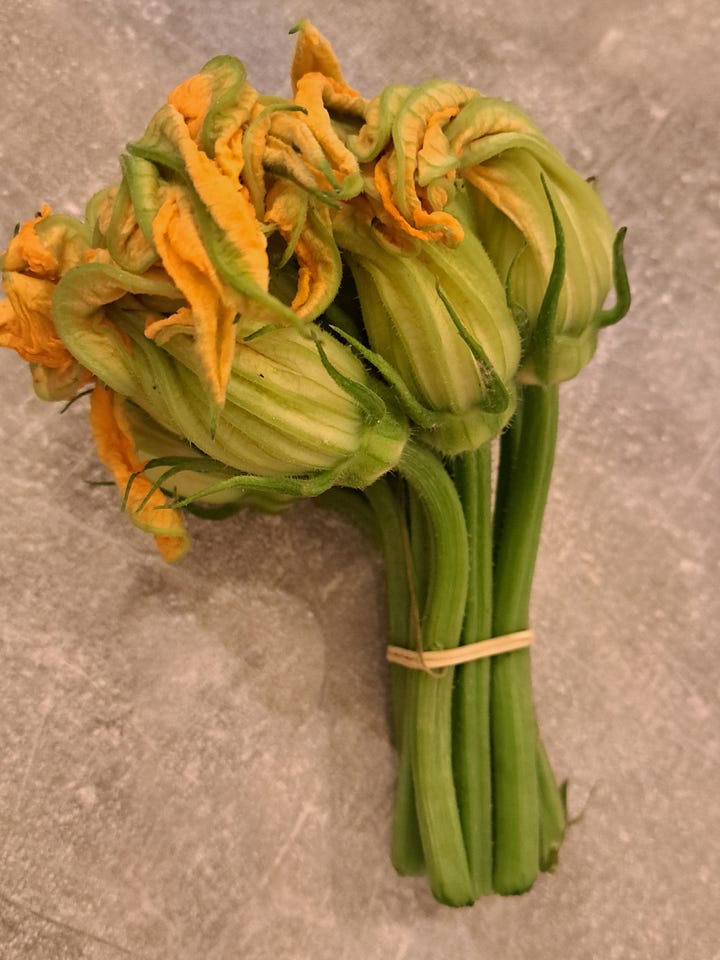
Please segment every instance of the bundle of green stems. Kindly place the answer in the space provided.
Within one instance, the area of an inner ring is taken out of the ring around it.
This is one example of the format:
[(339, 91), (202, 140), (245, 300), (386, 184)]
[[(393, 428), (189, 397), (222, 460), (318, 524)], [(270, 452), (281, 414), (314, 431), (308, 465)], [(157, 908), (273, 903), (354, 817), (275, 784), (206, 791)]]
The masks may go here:
[[(123, 508), (138, 527), (152, 534), (163, 558), (175, 563), (189, 547), (181, 509), (220, 519), (242, 508), (280, 510), (297, 497), (320, 497), (370, 526), (385, 558), (390, 646), (413, 651), (415, 662), (390, 665), (393, 727), (399, 767), (392, 830), (392, 862), (400, 875), (426, 874), (434, 897), (448, 905), (463, 906), (486, 894), (520, 894), (555, 865), (567, 823), (566, 805), (540, 737), (533, 703), (529, 646), (483, 656), (482, 643), (529, 630), (531, 591), (555, 450), (560, 383), (576, 376), (594, 354), (600, 329), (618, 321), (630, 305), (621, 243), (593, 185), (570, 167), (529, 118), (513, 105), (450, 81), (392, 85), (369, 99), (347, 84), (330, 45), (312, 25), (302, 20), (291, 70), (292, 99), (262, 94), (251, 85), (239, 59), (219, 55), (174, 89), (121, 159), (119, 181), (93, 195), (81, 219), (53, 213), (48, 206), (16, 229), (0, 259), (6, 300), (0, 302), (0, 342), (28, 362), (37, 396), (66, 404), (90, 393), (90, 422), (99, 456), (115, 479)], [(434, 666), (428, 655), (470, 646), (480, 655), (458, 665)], [(616, 306), (604, 306), (614, 285)]]
[[(426, 874), (434, 896), (444, 904), (465, 905), (488, 893), (515, 894), (530, 889), (539, 871), (553, 869), (566, 826), (565, 796), (556, 781), (540, 738), (532, 700), (529, 648), (439, 669), (410, 669), (401, 665), (390, 665), (394, 731), (398, 755), (398, 775), (392, 834), (392, 861), (400, 875)], [(494, 503), (491, 443), (446, 462), (423, 447), (407, 447), (395, 477), (381, 479), (365, 492), (373, 514), (386, 569), (390, 644), (424, 651), (448, 649), (528, 629), (530, 594), (553, 461), (557, 427), (558, 387), (524, 386), (516, 414), (501, 440)]]

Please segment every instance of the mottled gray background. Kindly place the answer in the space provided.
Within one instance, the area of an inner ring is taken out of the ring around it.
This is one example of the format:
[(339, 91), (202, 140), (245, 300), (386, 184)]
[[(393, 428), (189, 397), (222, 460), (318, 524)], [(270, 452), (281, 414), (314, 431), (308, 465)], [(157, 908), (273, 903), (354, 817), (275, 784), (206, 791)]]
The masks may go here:
[(435, 905), (422, 881), (396, 878), (387, 855), (394, 765), (387, 729), (380, 563), (361, 536), (338, 519), (305, 504), (282, 518), (239, 516), (221, 526), (191, 521), (194, 549), (180, 567), (168, 569), (121, 514), (113, 491), (84, 483), (102, 476), (80, 403), (65, 415), (33, 398), (26, 367), (6, 350), (0, 356), (0, 580), (2, 673), (0, 684), (0, 955), (8, 960), (271, 960), (445, 960), (565, 957), (575, 960), (709, 960), (719, 957), (718, 660), (718, 304), (720, 231), (718, 9), (714, 0), (664, 2), (415, 2), (412, 14), (397, 0), (350, 3), (189, 0), (3, 0), (0, 16), (0, 237), (47, 200), (56, 210), (79, 214), (89, 193), (117, 177), (116, 157), (175, 84), (219, 51), (241, 56), (256, 87), (283, 92), (293, 44), (286, 30), (304, 13), (333, 39), (349, 80), (371, 94), (388, 82), (445, 76), (520, 103), (585, 174), (595, 174), (616, 223), (626, 223), (635, 302), (631, 316), (604, 336), (596, 361), (565, 390), (559, 454), (534, 598), (536, 696), (542, 724), (558, 773), (571, 778), (571, 810), (585, 814), (568, 836), (559, 871), (521, 899), (492, 898), (457, 912)]

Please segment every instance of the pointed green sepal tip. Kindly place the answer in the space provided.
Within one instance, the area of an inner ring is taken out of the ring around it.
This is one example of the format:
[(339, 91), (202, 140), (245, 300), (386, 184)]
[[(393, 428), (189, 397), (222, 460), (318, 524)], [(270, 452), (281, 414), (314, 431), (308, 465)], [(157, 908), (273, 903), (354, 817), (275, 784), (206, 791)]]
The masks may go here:
[(557, 313), (560, 294), (564, 280), (566, 264), (564, 231), (547, 183), (545, 176), (541, 174), (542, 185), (551, 211), (556, 242), (553, 263), (548, 281), (529, 346), (529, 351), (533, 356), (535, 367), (542, 380), (547, 380), (549, 376), (549, 369), (553, 345), (556, 337)]
[(497, 414), (502, 413), (507, 409), (510, 397), (506, 388), (481, 345), (470, 333), (460, 319), (449, 300), (444, 294), (441, 288), (438, 284), (436, 290), (459, 334), (470, 350), (477, 363), (484, 386), (484, 394), (479, 406), (487, 413)]
[(79, 400), (92, 394), (94, 390), (94, 386), (76, 394), (65, 403), (59, 411), (61, 415), (63, 414)]
[(631, 293), (627, 271), (624, 258), (624, 242), (628, 227), (623, 227), (617, 232), (613, 246), (613, 281), (615, 290), (616, 302), (614, 307), (601, 311), (598, 315), (598, 325), (602, 328), (613, 325), (621, 320), (628, 313), (631, 303)]
[(441, 419), (438, 412), (426, 407), (416, 400), (396, 369), (379, 354), (367, 347), (345, 330), (332, 324), (329, 328), (346, 342), (365, 360), (374, 366), (387, 383), (404, 413), (412, 420), (420, 426), (426, 429), (431, 429), (439, 424)]
[(319, 355), (324, 368), (335, 383), (351, 397), (360, 407), (365, 422), (371, 426), (379, 422), (386, 413), (386, 406), (381, 397), (366, 385), (347, 377), (343, 374), (331, 363), (323, 346), (317, 337), (313, 337)]
[(254, 491), (273, 495), (278, 494), (284, 496), (314, 498), (329, 490), (337, 481), (338, 470), (334, 467), (308, 477), (267, 477), (250, 474), (239, 474), (168, 504), (158, 509), (185, 509), (192, 503), (229, 490), (246, 491)]

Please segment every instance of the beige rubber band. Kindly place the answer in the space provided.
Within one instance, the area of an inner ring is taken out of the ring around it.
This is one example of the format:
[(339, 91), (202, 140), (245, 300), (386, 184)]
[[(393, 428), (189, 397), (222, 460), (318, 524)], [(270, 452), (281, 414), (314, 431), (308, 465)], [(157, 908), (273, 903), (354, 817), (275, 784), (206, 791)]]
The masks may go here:
[(534, 643), (534, 630), (527, 629), (498, 637), (444, 650), (420, 651), (391, 645), (387, 646), (386, 657), (389, 662), (409, 669), (422, 670), (428, 672), (514, 651), (528, 647)]

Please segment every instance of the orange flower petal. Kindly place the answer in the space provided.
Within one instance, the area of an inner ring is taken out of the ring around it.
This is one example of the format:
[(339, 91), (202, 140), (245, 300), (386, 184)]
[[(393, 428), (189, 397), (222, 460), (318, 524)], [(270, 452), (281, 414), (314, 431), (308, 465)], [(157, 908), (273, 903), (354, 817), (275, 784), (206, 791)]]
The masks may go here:
[(305, 120), (322, 147), (341, 186), (347, 178), (354, 178), (350, 183), (358, 188), (351, 192), (358, 193), (362, 186), (357, 159), (340, 138), (333, 128), (330, 115), (326, 106), (326, 100), (331, 99), (352, 104), (360, 95), (340, 82), (316, 72), (303, 76), (298, 82), (294, 102), (308, 111)]
[(269, 285), (269, 271), (265, 238), (245, 188), (223, 173), (218, 166), (187, 137), (179, 136), (178, 145), (188, 173), (198, 194), (214, 220), (223, 231), (233, 247), (241, 253), (244, 268), (249, 278), (265, 291)]
[(374, 172), (374, 182), (384, 208), (398, 227), (403, 231), (414, 237), (428, 241), (436, 241), (449, 242), (452, 246), (458, 243), (464, 238), (464, 231), (458, 220), (450, 214), (437, 210), (425, 211), (416, 193), (413, 196), (414, 201), (411, 205), (413, 216), (413, 223), (411, 224), (396, 205), (394, 198), (395, 193), (388, 169), (388, 153), (376, 160)]
[(139, 528), (152, 533), (160, 553), (167, 562), (175, 562), (185, 554), (189, 546), (189, 538), (180, 515), (176, 510), (163, 509), (168, 501), (160, 490), (155, 490), (143, 506), (143, 502), (153, 485), (142, 472), (144, 465), (140, 462), (124, 409), (124, 398), (97, 383), (91, 397), (90, 422), (99, 457), (112, 474), (122, 496), (124, 496), (130, 477), (136, 474), (127, 496), (126, 507), (131, 519)]
[(296, 92), (298, 84), (303, 76), (310, 73), (320, 73), (327, 77), (344, 83), (342, 72), (336, 56), (328, 40), (306, 19), (302, 19), (296, 26), (293, 32), (299, 34), (290, 71), (293, 91)]
[(50, 215), (51, 209), (48, 205), (44, 205), (37, 216), (23, 224), (16, 235), (12, 240), (5, 255), (3, 269), (7, 271), (28, 270), (37, 276), (49, 279), (56, 279), (59, 272), (59, 266), (57, 260), (41, 241), (36, 232), (35, 225)]
[(204, 119), (212, 100), (213, 88), (212, 76), (202, 72), (187, 79), (177, 86), (169, 95), (168, 101), (182, 116), (187, 125), (190, 136), (197, 141)]
[(294, 245), (293, 253), (298, 263), (297, 291), (291, 305), (300, 318), (312, 320), (320, 314), (336, 295), (340, 282), (342, 269), (338, 250), (333, 237), (328, 207), (308, 200), (301, 188), (289, 182), (280, 180), (275, 184), (268, 195), (267, 222), (276, 224), (287, 244)]
[(76, 362), (58, 336), (51, 317), (51, 303), (56, 284), (48, 280), (13, 272), (3, 275), (3, 286), (8, 299), (0, 303), (0, 345), (12, 348), (26, 361), (41, 364), (53, 369), (66, 370)]
[[(239, 309), (239, 299), (223, 285), (207, 253), (197, 229), (188, 200), (177, 189), (168, 194), (153, 222), (154, 241), (165, 268), (190, 305), (196, 349), (209, 387), (217, 404), (222, 406), (231, 369), (235, 343), (234, 319)], [(145, 331), (150, 337), (162, 331), (162, 325), (153, 324)], [(187, 313), (182, 317), (182, 325), (187, 326)], [(171, 335), (165, 330), (165, 340)]]

